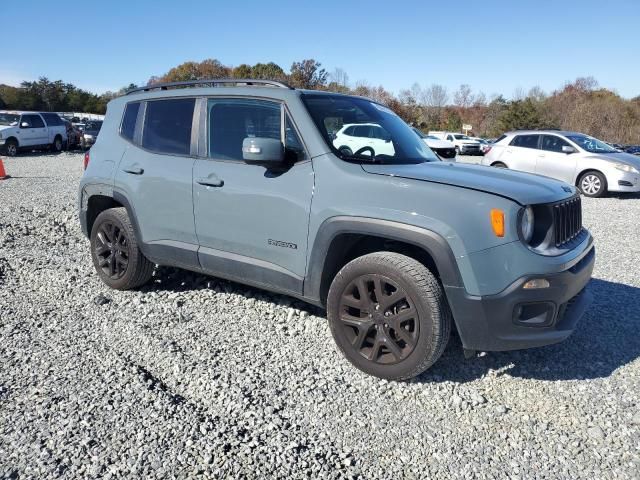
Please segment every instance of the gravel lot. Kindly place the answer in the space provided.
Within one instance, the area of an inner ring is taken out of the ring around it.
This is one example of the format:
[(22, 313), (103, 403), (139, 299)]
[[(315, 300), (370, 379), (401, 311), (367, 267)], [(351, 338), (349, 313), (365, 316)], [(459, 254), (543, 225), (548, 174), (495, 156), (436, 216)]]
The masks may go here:
[(570, 340), (555, 346), (519, 352), (485, 354), (477, 359), (464, 360), (459, 340), (453, 337), (442, 359), (431, 369), (410, 384), (381, 381), (355, 371), (336, 351), (323, 313), (289, 298), (174, 269), (159, 268), (152, 283), (138, 292), (109, 291), (94, 274), (86, 240), (80, 232), (75, 206), (82, 154), (24, 156), (4, 161), (11, 178), (0, 183), (0, 478), (183, 478), (187, 477), (340, 478), (640, 478), (640, 225), (640, 196), (584, 200), (584, 221), (595, 237), (598, 257), (593, 283), (595, 303)]

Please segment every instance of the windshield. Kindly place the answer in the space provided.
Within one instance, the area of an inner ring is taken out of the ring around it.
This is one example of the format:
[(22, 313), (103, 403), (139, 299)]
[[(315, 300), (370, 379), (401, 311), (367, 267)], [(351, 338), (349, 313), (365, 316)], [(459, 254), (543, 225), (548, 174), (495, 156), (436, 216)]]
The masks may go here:
[(407, 124), (388, 108), (364, 98), (323, 94), (302, 94), (302, 99), (317, 127), (335, 154), (344, 160), (358, 162), (392, 164), (413, 164), (440, 161), (435, 155)]
[(567, 138), (577, 144), (581, 148), (591, 153), (616, 153), (617, 151), (613, 148), (605, 143), (599, 140), (589, 136), (581, 134), (575, 135), (566, 135)]
[(15, 114), (4, 113), (0, 113), (0, 125), (5, 126), (14, 126), (18, 124), (19, 119), (19, 115)]

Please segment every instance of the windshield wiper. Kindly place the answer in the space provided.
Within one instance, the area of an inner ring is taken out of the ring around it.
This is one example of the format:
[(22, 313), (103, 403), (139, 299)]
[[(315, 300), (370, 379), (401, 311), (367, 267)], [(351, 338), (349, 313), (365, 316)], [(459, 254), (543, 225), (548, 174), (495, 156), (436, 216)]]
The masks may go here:
[(376, 157), (366, 156), (344, 155), (343, 155), (342, 159), (349, 161), (361, 162), (374, 164), (377, 163)]

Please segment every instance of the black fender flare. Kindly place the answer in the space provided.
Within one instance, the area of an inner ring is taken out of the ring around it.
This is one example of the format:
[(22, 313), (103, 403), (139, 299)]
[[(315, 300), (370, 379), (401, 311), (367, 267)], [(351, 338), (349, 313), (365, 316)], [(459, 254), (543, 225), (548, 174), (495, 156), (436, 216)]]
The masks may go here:
[(343, 234), (356, 234), (369, 235), (411, 244), (426, 251), (432, 258), (440, 275), (440, 279), (445, 286), (458, 287), (464, 286), (455, 256), (448, 243), (440, 234), (427, 229), (403, 223), (364, 217), (337, 216), (326, 219), (319, 227), (310, 254), (304, 286), (304, 296), (317, 301), (321, 301), (321, 286), (325, 261), (332, 243), (337, 236)]

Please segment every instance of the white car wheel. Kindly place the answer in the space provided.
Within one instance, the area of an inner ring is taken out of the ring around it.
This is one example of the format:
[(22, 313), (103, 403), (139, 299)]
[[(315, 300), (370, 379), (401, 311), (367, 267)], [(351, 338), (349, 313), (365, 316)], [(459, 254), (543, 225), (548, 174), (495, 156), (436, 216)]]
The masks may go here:
[(585, 196), (592, 197), (598, 197), (602, 195), (606, 190), (606, 181), (604, 177), (598, 172), (588, 172), (581, 177), (579, 185), (582, 192)]

